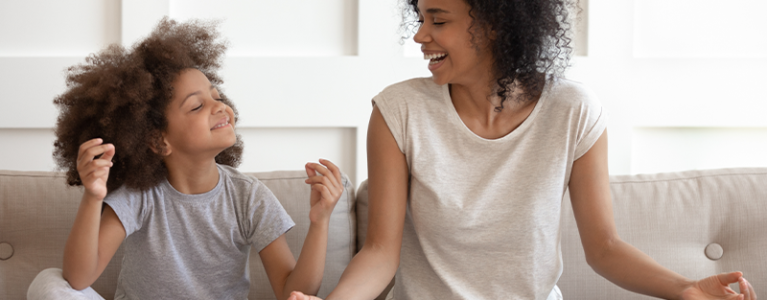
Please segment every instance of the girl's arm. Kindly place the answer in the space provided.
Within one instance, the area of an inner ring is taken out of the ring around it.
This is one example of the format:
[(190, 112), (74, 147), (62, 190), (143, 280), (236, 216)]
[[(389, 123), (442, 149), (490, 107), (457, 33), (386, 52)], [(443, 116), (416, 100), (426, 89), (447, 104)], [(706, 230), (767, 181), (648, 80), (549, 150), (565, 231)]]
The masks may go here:
[[(115, 152), (114, 146), (110, 144), (101, 145), (102, 139), (93, 139), (82, 144), (79, 151), (77, 163), (79, 173), (85, 189), (76, 218), (66, 244), (64, 253), (63, 276), (75, 290), (82, 290), (91, 285), (100, 275), (106, 267), (126, 235), (124, 228), (114, 212), (109, 206), (105, 206), (102, 214), (103, 200), (107, 192), (106, 184), (111, 164), (111, 160)], [(101, 158), (94, 158), (100, 154)]]
[(297, 262), (290, 251), (285, 236), (281, 236), (263, 249), (259, 254), (277, 299), (285, 299), (294, 291), (299, 291), (306, 294), (316, 295), (320, 288), (323, 275), (326, 255), (329, 223), (332, 212), (344, 189), (340, 170), (332, 162), (320, 159), (321, 164), (311, 163), (306, 164), (306, 172), (309, 177), (305, 182), (311, 185), (310, 212), (310, 227)]
[[(692, 281), (660, 265), (650, 257), (619, 238), (614, 222), (607, 164), (607, 133), (605, 132), (585, 155), (574, 162), (569, 186), (572, 205), (578, 228), (586, 255), (587, 263), (599, 274), (614, 283), (628, 290), (665, 299), (756, 299), (756, 294), (739, 271), (710, 277), (699, 281)], [(742, 295), (738, 295), (728, 287), (729, 283), (739, 282)]]
[[(393, 136), (385, 122), (378, 108), (374, 107), (369, 125), (367, 138), (369, 199), (369, 224), (367, 238), (361, 250), (351, 261), (342, 275), (338, 285), (326, 299), (372, 299), (378, 296), (386, 287), (394, 276), (399, 265), (400, 254), (406, 209), (409, 173), (405, 156), (399, 149)], [(317, 298), (296, 295), (296, 300)]]

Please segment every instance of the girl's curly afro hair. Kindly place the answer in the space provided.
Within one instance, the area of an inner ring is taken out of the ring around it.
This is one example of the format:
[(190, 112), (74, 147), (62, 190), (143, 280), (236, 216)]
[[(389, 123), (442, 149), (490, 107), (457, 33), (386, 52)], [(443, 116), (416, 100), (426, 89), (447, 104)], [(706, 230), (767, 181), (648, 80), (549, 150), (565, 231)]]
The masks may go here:
[[(112, 143), (115, 147), (115, 153), (107, 184), (108, 191), (112, 191), (124, 185), (130, 188), (145, 190), (158, 184), (167, 177), (167, 170), (163, 162), (163, 157), (153, 151), (150, 145), (159, 145), (162, 132), (167, 129), (165, 110), (173, 94), (172, 83), (183, 69), (198, 68), (215, 86), (224, 83), (217, 73), (221, 65), (221, 60), (226, 48), (226, 43), (218, 40), (219, 34), (215, 22), (192, 21), (181, 23), (164, 18), (150, 35), (128, 49), (114, 44), (99, 53), (90, 55), (85, 62), (67, 69), (66, 83), (67, 91), (53, 100), (60, 110), (55, 131), (54, 156), (58, 166), (66, 171), (68, 185), (83, 185), (77, 170), (77, 158), (80, 145), (93, 138), (102, 138), (105, 143)], [(240, 161), (243, 144), (238, 134), (236, 144), (216, 156), (216, 162), (236, 167)], [(237, 113), (231, 101), (221, 94), (223, 101)]]
[[(576, 0), (464, 0), (470, 7), (470, 14), (474, 20), (471, 30), (488, 30), (494, 33), (495, 38), (491, 44), (495, 64), (492, 71), (497, 83), (497, 94), (501, 99), (501, 104), (496, 110), (503, 109), (503, 102), (512, 98), (515, 87), (522, 87), (523, 92), (516, 100), (521, 101), (537, 99), (541, 95), (547, 79), (561, 76), (569, 64), (569, 60), (572, 53), (570, 31), (572, 27), (571, 11), (575, 11)], [(418, 0), (406, 0), (403, 17), (405, 22), (404, 26), (413, 29), (410, 20), (418, 16)]]

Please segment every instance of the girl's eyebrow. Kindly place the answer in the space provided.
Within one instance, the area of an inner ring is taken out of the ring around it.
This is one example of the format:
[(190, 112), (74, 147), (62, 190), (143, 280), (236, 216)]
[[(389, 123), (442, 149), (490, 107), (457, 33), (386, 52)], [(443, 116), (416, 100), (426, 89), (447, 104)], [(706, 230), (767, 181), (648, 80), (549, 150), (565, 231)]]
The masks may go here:
[[(184, 98), (179, 106), (179, 108), (183, 106), (187, 99), (195, 95), (197, 95), (201, 94), (201, 91), (198, 90), (198, 91), (193, 92), (189, 94)], [(209, 90), (212, 90), (216, 88), (211, 84), (209, 88)]]

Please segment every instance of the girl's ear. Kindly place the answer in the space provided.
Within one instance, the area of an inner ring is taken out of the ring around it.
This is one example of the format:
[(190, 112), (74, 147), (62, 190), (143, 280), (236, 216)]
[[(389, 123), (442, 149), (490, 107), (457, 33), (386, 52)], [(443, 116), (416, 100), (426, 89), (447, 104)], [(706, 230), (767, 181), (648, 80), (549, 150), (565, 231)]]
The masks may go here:
[(156, 136), (150, 140), (149, 145), (150, 148), (153, 152), (162, 156), (167, 156), (171, 154), (172, 150), (171, 145), (167, 141), (164, 133), (154, 135)]

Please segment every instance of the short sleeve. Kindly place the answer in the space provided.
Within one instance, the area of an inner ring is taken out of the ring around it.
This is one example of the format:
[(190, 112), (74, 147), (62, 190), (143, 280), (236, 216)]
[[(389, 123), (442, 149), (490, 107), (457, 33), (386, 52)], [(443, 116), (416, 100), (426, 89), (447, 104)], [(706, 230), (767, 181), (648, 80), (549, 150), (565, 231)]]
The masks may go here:
[(144, 196), (142, 192), (128, 189), (124, 186), (112, 192), (105, 197), (104, 203), (110, 206), (121, 222), (126, 232), (126, 238), (135, 232), (141, 229), (146, 212), (149, 205), (147, 200)]
[(390, 91), (391, 88), (387, 88), (376, 96), (372, 100), (374, 106), (378, 107), (401, 152), (405, 153), (406, 145), (406, 122), (407, 108), (405, 100), (399, 95)]
[(253, 183), (250, 202), (251, 204), (248, 213), (250, 226), (247, 229), (246, 238), (258, 253), (272, 242), (295, 226), (295, 224), (291, 218), (275, 196), (264, 184), (256, 179)]
[(578, 137), (576, 143), (574, 159), (575, 161), (587, 153), (603, 133), (607, 126), (607, 114), (595, 94), (590, 90), (581, 87), (582, 101), (580, 107), (580, 113), (578, 125)]

